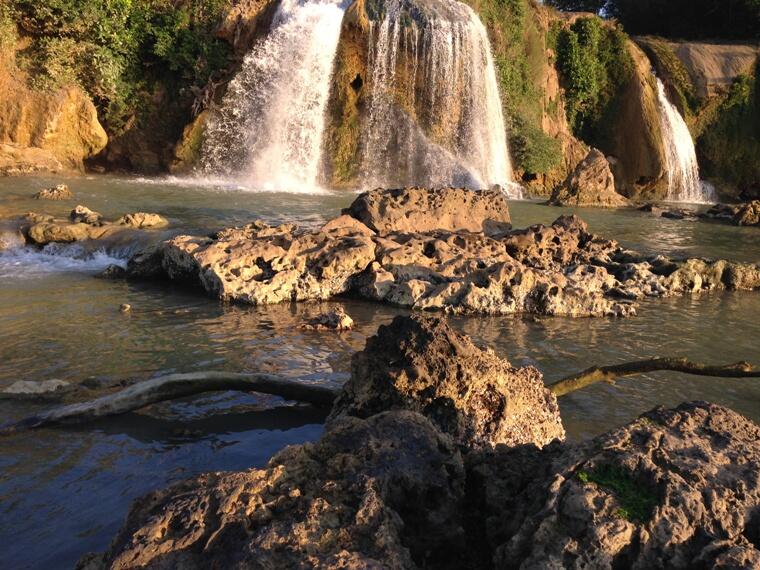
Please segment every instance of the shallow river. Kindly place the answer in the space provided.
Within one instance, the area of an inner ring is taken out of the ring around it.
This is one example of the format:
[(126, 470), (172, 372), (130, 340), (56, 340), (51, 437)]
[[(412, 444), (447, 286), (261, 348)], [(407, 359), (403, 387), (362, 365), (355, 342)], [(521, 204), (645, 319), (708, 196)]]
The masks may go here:
[[(346, 379), (351, 356), (378, 327), (405, 311), (360, 301), (342, 302), (358, 325), (351, 333), (331, 334), (298, 331), (295, 326), (305, 317), (325, 309), (330, 303), (255, 308), (225, 305), (196, 291), (165, 284), (143, 284), (99, 280), (92, 276), (110, 263), (123, 261), (132, 248), (124, 244), (109, 251), (84, 252), (74, 245), (37, 251), (15, 248), (0, 254), (0, 388), (20, 380), (60, 379), (90, 385), (86, 398), (95, 397), (122, 379), (143, 379), (166, 373), (200, 370), (274, 371), (310, 382), (340, 383)], [(144, 493), (200, 472), (261, 466), (282, 446), (318, 438), (323, 417), (312, 409), (285, 404), (278, 398), (222, 393), (170, 403), (87, 427), (47, 430), (0, 439), (0, 568), (68, 568), (85, 552), (104, 549), (121, 524), (132, 501)], [(536, 364), (550, 381), (590, 366), (662, 355), (681, 355), (716, 364), (748, 359), (760, 364), (760, 294), (727, 293), (646, 302), (635, 319), (593, 319), (451, 318), (455, 326), (516, 364)], [(291, 221), (313, 225), (332, 217), (354, 197), (351, 193), (315, 194), (257, 193), (189, 185), (182, 182), (99, 177), (68, 180), (79, 202), (111, 218), (131, 211), (155, 211), (171, 219), (171, 231), (153, 233), (153, 240), (178, 232), (198, 233), (262, 218), (270, 222)], [(669, 372), (621, 380), (617, 386), (599, 385), (561, 399), (562, 416), (571, 439), (590, 437), (626, 422), (652, 407), (700, 399), (726, 404), (760, 422), (760, 382), (690, 377)], [(586, 210), (578, 212), (594, 231), (641, 250), (677, 255), (718, 257), (760, 262), (760, 230), (662, 219), (638, 212)], [(31, 200), (31, 194), (60, 180), (0, 178), (0, 214), (33, 210), (65, 215), (73, 204)], [(527, 203), (511, 203), (515, 227), (550, 222), (566, 210)], [(55, 405), (55, 401), (0, 400), (0, 423)], [(121, 302), (133, 305), (131, 314), (118, 313)]]

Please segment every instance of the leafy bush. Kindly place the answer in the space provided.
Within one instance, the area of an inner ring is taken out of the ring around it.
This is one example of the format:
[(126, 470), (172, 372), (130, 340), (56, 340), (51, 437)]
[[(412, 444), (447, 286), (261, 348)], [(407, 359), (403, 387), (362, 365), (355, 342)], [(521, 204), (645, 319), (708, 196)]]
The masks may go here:
[(541, 128), (543, 91), (541, 85), (542, 73), (545, 62), (545, 38), (539, 29), (527, 0), (470, 0), (473, 6), (479, 14), (489, 32), (511, 146), (516, 169), (533, 174), (547, 173), (561, 162), (561, 151), (557, 142), (543, 132)]
[(3, 54), (7, 53), (10, 48), (12, 48), (16, 40), (16, 25), (13, 20), (11, 12), (8, 7), (4, 5), (0, 5), (0, 57), (3, 57)]
[(13, 17), (32, 40), (30, 47), (18, 56), (19, 64), (30, 72), (35, 88), (52, 89), (68, 83), (78, 83), (92, 96), (110, 132), (118, 132), (132, 115), (139, 115), (149, 104), (148, 94), (160, 85), (174, 96), (187, 87), (204, 85), (214, 72), (226, 66), (229, 50), (227, 44), (213, 36), (213, 32), (225, 5), (225, 0), (186, 0), (177, 2), (170, 0), (10, 0), (10, 10)]
[(757, 190), (760, 186), (760, 75), (756, 66), (754, 76), (741, 76), (736, 79), (713, 124), (709, 125), (699, 140), (697, 148), (701, 159), (703, 173), (708, 177), (718, 178), (735, 184), (742, 190)]
[(571, 26), (560, 31), (557, 37), (557, 65), (565, 92), (567, 119), (575, 135), (589, 143), (594, 144), (596, 127), (610, 107), (619, 91), (632, 76), (633, 62), (626, 45), (627, 36), (619, 29), (606, 25), (598, 17), (580, 18)]

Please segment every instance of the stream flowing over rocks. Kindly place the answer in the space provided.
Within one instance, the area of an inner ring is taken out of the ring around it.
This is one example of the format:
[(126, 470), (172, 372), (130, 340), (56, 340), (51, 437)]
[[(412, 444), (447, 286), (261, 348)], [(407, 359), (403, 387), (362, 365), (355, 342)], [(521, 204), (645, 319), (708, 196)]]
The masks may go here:
[(351, 376), (329, 417), (323, 437), (315, 443), (288, 447), (273, 457), (265, 469), (202, 475), (138, 500), (107, 552), (82, 558), (79, 568), (204, 568), (212, 564), (225, 568), (544, 568), (551, 567), (638, 568), (751, 567), (760, 563), (760, 427), (727, 408), (699, 402), (650, 412), (626, 426), (581, 444), (566, 444), (556, 402), (536, 368), (516, 368), (452, 330), (442, 319), (418, 316), (398, 318), (380, 330), (353, 359)]
[(475, 192), (452, 188), (436, 189), (409, 188), (398, 190), (377, 190), (361, 194), (344, 213), (315, 231), (288, 224), (272, 227), (258, 220), (242, 227), (224, 229), (209, 237), (180, 235), (135, 255), (129, 262), (127, 275), (134, 278), (167, 278), (201, 285), (210, 294), (223, 300), (259, 305), (293, 301), (325, 300), (344, 293), (407, 308), (474, 314), (502, 315), (517, 313), (581, 317), (596, 316), (627, 316), (635, 313), (637, 299), (719, 290), (752, 290), (760, 287), (760, 270), (756, 265), (703, 259), (673, 259), (626, 250), (613, 241), (590, 233), (586, 224), (576, 216), (561, 216), (551, 225), (511, 231), (507, 201), (495, 190)]

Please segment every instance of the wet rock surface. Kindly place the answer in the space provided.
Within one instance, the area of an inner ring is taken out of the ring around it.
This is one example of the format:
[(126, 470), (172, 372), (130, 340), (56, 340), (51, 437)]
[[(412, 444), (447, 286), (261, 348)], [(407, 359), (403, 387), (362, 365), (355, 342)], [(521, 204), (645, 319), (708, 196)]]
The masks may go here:
[(317, 315), (309, 319), (298, 327), (304, 330), (323, 331), (344, 331), (351, 330), (354, 325), (354, 321), (341, 306), (334, 309)]
[[(521, 391), (541, 377), (537, 370), (527, 383), (517, 370), (448, 329), (438, 318), (400, 317), (381, 330), (354, 359), (351, 380), (335, 405), (323, 436), (317, 443), (289, 447), (274, 456), (265, 469), (203, 475), (139, 499), (107, 552), (82, 559), (79, 568), (204, 568), (214, 565), (226, 568), (539, 568), (554, 567), (635, 568), (754, 567), (760, 562), (760, 427), (730, 410), (706, 403), (685, 404), (673, 410), (657, 409), (626, 426), (587, 442), (571, 444), (536, 433), (498, 443), (496, 426), (514, 421), (510, 399), (505, 406), (493, 406), (501, 390)], [(530, 398), (521, 401), (538, 413), (555, 413), (556, 400)]]
[[(403, 202), (390, 201), (380, 210), (390, 220), (385, 224), (364, 215), (366, 204), (382, 203), (388, 192), (379, 190), (377, 197), (365, 192), (347, 212), (355, 212), (380, 231), (345, 213), (318, 230), (308, 230), (287, 224), (273, 228), (261, 222), (224, 230), (211, 237), (178, 236), (132, 258), (127, 273), (136, 278), (161, 277), (198, 283), (212, 295), (225, 300), (259, 304), (327, 299), (344, 293), (409, 308), (459, 313), (500, 315), (519, 313), (581, 317), (594, 316), (627, 316), (636, 313), (636, 299), (726, 289), (752, 290), (760, 287), (760, 270), (756, 265), (696, 259), (680, 260), (641, 254), (621, 248), (616, 242), (590, 233), (585, 222), (575, 216), (561, 216), (550, 226), (537, 225), (523, 230), (500, 231), (494, 235), (466, 230), (393, 230), (406, 207)], [(426, 191), (407, 189), (404, 196), (430, 196)]]
[(592, 148), (586, 157), (560, 186), (556, 188), (548, 203), (557, 206), (614, 208), (630, 206), (631, 204), (629, 200), (615, 191), (615, 180), (609, 162), (602, 152)]
[(760, 200), (754, 200), (746, 203), (737, 205), (727, 204), (718, 204), (709, 209), (701, 216), (705, 219), (723, 221), (727, 222), (740, 226), (760, 226)]

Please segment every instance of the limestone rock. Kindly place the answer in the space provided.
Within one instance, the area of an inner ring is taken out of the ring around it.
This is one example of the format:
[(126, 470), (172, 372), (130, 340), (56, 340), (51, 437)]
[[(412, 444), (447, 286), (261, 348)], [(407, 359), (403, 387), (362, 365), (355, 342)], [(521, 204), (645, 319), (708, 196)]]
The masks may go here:
[(68, 390), (71, 386), (69, 382), (63, 380), (53, 379), (42, 381), (33, 381), (19, 380), (1, 390), (0, 393), (0, 399), (30, 397), (35, 397), (60, 393)]
[(72, 223), (82, 223), (92, 225), (100, 225), (102, 221), (102, 216), (101, 214), (81, 205), (77, 205), (70, 213), (69, 217)]
[(40, 222), (30, 227), (26, 234), (27, 240), (37, 245), (45, 245), (49, 243), (67, 243), (87, 240), (90, 239), (98, 239), (106, 234), (107, 229), (94, 226), (85, 223), (49, 222)]
[(609, 163), (603, 153), (596, 149), (591, 149), (587, 156), (558, 188), (553, 193), (549, 203), (558, 206), (618, 208), (631, 205), (629, 201), (615, 191), (615, 181)]
[(736, 212), (732, 220), (736, 225), (745, 226), (760, 226), (760, 200), (755, 200), (740, 206)]
[(115, 223), (118, 225), (128, 226), (136, 229), (161, 228), (168, 226), (169, 224), (167, 219), (155, 213), (136, 212), (120, 217)]
[(75, 197), (66, 184), (57, 184), (55, 187), (44, 189), (35, 194), (33, 198), (40, 200), (52, 200), (56, 201), (69, 200)]
[(137, 500), (124, 526), (105, 555), (87, 560), (88, 568), (207, 568), (211, 562), (221, 568), (313, 568), (336, 569), (437, 567), (457, 562), (463, 553), (464, 534), (459, 506), (463, 498), (465, 478), (461, 457), (449, 437), (439, 432), (425, 417), (410, 411), (382, 413), (366, 420), (349, 417), (336, 420), (318, 443), (289, 447), (273, 457), (266, 468), (233, 473), (210, 473)]
[(435, 230), (482, 232), (488, 234), (503, 232), (511, 228), (509, 210), (505, 194), (497, 190), (472, 191), (462, 188), (427, 189), (419, 188), (406, 188), (391, 190), (377, 190), (361, 194), (343, 213), (354, 217), (373, 230), (381, 234), (393, 232), (425, 232)]
[(23, 175), (43, 172), (46, 173), (58, 173), (66, 170), (61, 162), (50, 151), (36, 147), (25, 147), (20, 145), (0, 142), (0, 175), (4, 176)]
[(351, 330), (354, 325), (354, 321), (345, 311), (344, 307), (337, 307), (337, 308), (321, 314), (309, 319), (304, 323), (300, 325), (300, 328), (305, 330), (324, 331), (332, 330), (335, 331), (344, 331)]
[[(588, 442), (561, 451), (551, 450), (541, 457), (524, 450), (496, 452), (477, 467), (483, 485), (484, 515), (494, 550), (494, 567), (546, 568), (550, 567), (631, 568), (757, 567), (760, 563), (760, 427), (733, 411), (708, 403), (691, 403), (672, 410), (658, 409), (627, 426)], [(516, 461), (534, 469), (520, 473)]]
[(438, 429), (449, 435), (461, 446), (475, 448), (504, 444), (512, 446), (527, 444), (542, 446), (565, 436), (556, 399), (544, 386), (541, 373), (533, 367), (516, 368), (490, 351), (480, 349), (467, 337), (453, 331), (443, 318), (411, 317), (396, 317), (390, 325), (379, 327), (377, 335), (368, 339), (364, 350), (355, 354), (352, 360), (351, 376), (334, 405), (330, 420), (346, 416), (367, 418), (386, 410), (414, 410), (428, 417)]

